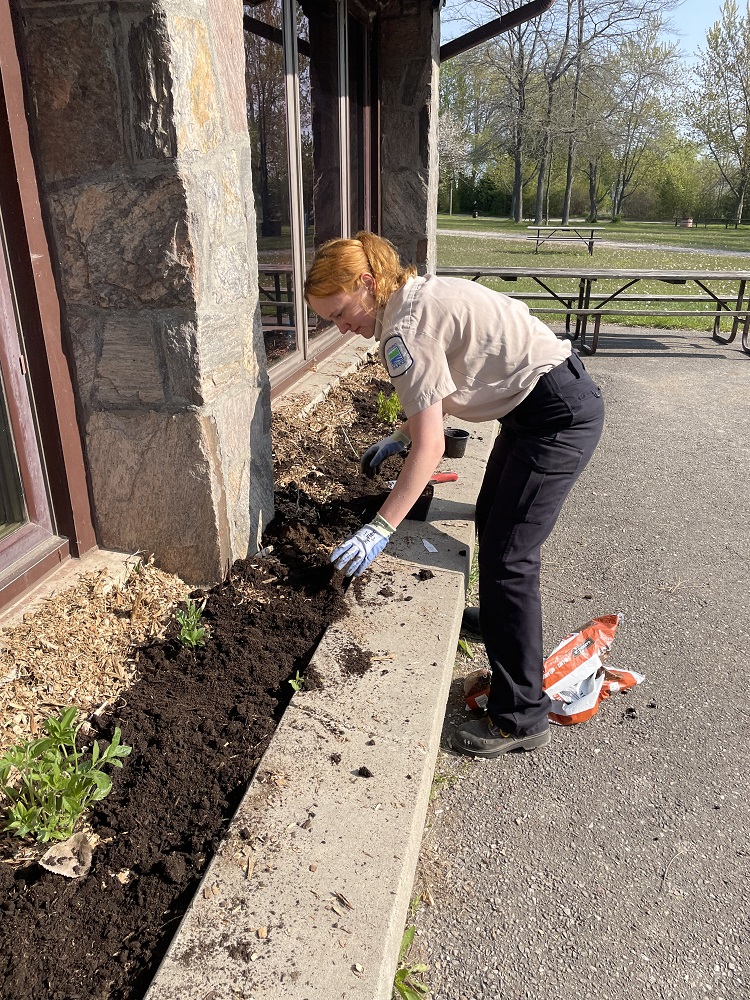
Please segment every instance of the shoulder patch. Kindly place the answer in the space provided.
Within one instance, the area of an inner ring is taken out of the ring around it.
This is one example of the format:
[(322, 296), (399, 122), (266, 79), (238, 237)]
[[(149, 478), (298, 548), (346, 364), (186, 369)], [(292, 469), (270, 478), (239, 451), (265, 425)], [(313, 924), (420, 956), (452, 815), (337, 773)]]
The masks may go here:
[(384, 345), (384, 360), (389, 376), (396, 377), (406, 372), (413, 364), (413, 360), (404, 342), (403, 338), (399, 335), (393, 335), (387, 339)]

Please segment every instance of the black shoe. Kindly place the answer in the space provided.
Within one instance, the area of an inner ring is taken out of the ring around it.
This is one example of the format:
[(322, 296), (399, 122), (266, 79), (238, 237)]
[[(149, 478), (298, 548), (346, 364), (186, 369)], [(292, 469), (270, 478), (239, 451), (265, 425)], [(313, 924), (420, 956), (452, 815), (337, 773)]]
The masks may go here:
[(452, 734), (451, 743), (453, 749), (467, 756), (493, 759), (503, 754), (514, 751), (530, 751), (547, 746), (551, 740), (549, 724), (537, 734), (515, 735), (506, 733), (494, 725), (489, 717), (478, 720), (472, 720), (464, 723)]
[(466, 607), (463, 612), (461, 628), (461, 637), (479, 643), (483, 643), (483, 637), (480, 622), (480, 611), (479, 607)]

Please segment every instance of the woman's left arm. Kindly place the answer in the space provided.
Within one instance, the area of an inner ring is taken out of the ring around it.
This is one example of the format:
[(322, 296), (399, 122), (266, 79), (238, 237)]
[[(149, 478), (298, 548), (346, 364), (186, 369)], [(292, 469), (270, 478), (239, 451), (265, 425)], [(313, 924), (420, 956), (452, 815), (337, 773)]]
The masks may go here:
[(394, 528), (400, 524), (419, 497), (429, 481), (444, 452), (444, 435), (442, 401), (440, 400), (409, 418), (406, 425), (412, 440), (411, 448), (393, 489), (378, 513)]

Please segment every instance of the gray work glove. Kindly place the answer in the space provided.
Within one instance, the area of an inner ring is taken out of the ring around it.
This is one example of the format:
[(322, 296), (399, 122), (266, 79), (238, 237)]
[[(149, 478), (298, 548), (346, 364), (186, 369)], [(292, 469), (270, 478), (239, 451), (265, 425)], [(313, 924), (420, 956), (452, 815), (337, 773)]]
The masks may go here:
[(361, 528), (336, 548), (331, 554), (330, 561), (334, 563), (337, 569), (344, 570), (346, 576), (360, 576), (371, 563), (383, 550), (395, 530), (380, 514), (376, 514), (372, 521)]
[(370, 446), (363, 454), (360, 459), (360, 471), (370, 478), (374, 477), (380, 465), (386, 458), (399, 453), (411, 444), (411, 439), (398, 428), (388, 437)]

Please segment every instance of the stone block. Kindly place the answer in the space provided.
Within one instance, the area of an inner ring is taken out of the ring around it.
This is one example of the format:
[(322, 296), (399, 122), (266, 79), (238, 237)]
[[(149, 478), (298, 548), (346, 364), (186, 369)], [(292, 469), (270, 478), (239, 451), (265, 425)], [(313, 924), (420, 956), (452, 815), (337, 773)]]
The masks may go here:
[(91, 407), (98, 363), (101, 352), (101, 316), (89, 309), (72, 307), (67, 312), (67, 330), (72, 356), (72, 366), (77, 392), (77, 398), (86, 414)]
[(159, 333), (161, 352), (166, 371), (165, 376), (167, 404), (173, 408), (187, 405), (198, 406), (203, 405), (204, 399), (201, 390), (201, 370), (197, 347), (196, 323), (193, 315), (187, 313), (181, 316), (173, 312), (155, 318)]
[(180, 156), (189, 156), (193, 154), (205, 154), (216, 148), (223, 137), (222, 123), (224, 119), (217, 90), (217, 82), (214, 75), (212, 55), (207, 25), (200, 21), (181, 16), (169, 17), (168, 27), (170, 43), (171, 63), (174, 85), (174, 108), (178, 151)]
[(127, 45), (127, 51), (131, 88), (130, 94), (134, 152), (139, 159), (168, 158), (176, 155), (172, 85), (163, 19), (155, 15), (129, 26)]
[(99, 408), (128, 410), (143, 407), (159, 407), (164, 403), (163, 368), (154, 332), (152, 319), (148, 311), (142, 313), (106, 315), (103, 326), (101, 352), (96, 371), (94, 390), (96, 402)]
[(236, 156), (230, 150), (227, 154), (214, 162), (209, 162), (207, 168), (196, 172), (193, 184), (190, 185), (191, 199), (199, 199), (205, 216), (212, 241), (219, 242), (227, 235), (245, 235), (247, 231), (247, 221), (242, 190), (243, 180), (240, 174)]
[(115, 71), (115, 42), (107, 14), (51, 20), (36, 12), (27, 32), (25, 55), (36, 114), (36, 137), (47, 182), (77, 176), (85, 172), (106, 169), (125, 161), (125, 150), (121, 127), (122, 116), (117, 75)]
[(383, 111), (383, 134), (381, 142), (382, 159), (391, 171), (401, 167), (413, 170), (419, 169), (420, 164), (418, 108), (405, 110), (389, 108)]
[(213, 40), (216, 65), (228, 129), (232, 134), (247, 136), (247, 119), (245, 89), (245, 71), (242, 17), (242, 6), (231, 0), (209, 0), (208, 9)]
[(94, 504), (97, 514), (99, 544), (108, 549), (154, 552), (158, 565), (193, 584), (218, 582), (231, 559), (226, 511), (221, 507), (221, 477), (216, 466), (216, 435), (211, 419), (192, 411), (175, 414), (125, 410), (114, 412), (93, 412), (86, 421), (86, 444)]
[(175, 173), (169, 172), (150, 177), (136, 177), (104, 181), (87, 186), (51, 192), (50, 201), (57, 241), (64, 295), (68, 303), (123, 309), (144, 307), (161, 308), (193, 304), (194, 258), (188, 235), (185, 195), (181, 181)]
[(234, 558), (240, 558), (257, 551), (260, 535), (273, 514), (273, 482), (270, 425), (270, 402), (266, 387), (247, 380), (230, 391), (223, 392), (211, 407), (211, 417), (214, 422), (219, 449), (217, 458), (222, 470), (231, 547)]
[(246, 299), (250, 295), (251, 276), (248, 264), (247, 244), (243, 242), (237, 244), (216, 246), (212, 253), (211, 300), (216, 306)]
[(426, 225), (426, 202), (427, 192), (426, 177), (421, 176), (412, 169), (404, 168), (390, 171), (384, 179), (383, 192), (383, 207), (382, 216), (384, 232), (391, 234), (397, 231), (416, 233), (420, 239), (424, 234)]
[(197, 327), (197, 342), (200, 360), (200, 385), (199, 390), (204, 399), (211, 400), (225, 390), (226, 386), (238, 379), (244, 380), (244, 326), (252, 322), (252, 316), (242, 307), (235, 310), (222, 311), (211, 308), (206, 310)]

